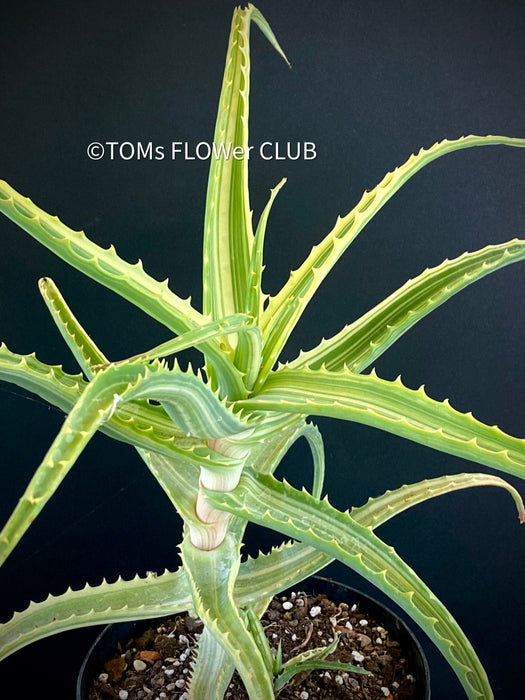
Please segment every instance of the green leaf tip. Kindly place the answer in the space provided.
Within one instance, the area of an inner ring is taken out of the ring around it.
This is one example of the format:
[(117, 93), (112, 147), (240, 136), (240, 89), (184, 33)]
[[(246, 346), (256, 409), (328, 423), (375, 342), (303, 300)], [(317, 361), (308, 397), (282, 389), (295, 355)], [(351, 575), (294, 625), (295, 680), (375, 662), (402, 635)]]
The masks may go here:
[(288, 59), (276, 38), (272, 29), (260, 11), (253, 5), (249, 2), (248, 8), (251, 12), (251, 17), (276, 51), (280, 54), (290, 68), (292, 67)]

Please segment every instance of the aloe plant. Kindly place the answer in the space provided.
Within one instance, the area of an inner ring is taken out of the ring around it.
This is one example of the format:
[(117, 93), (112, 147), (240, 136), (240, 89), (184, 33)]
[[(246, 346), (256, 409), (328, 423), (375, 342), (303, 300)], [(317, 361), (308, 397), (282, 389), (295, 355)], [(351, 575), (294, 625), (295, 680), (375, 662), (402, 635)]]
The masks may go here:
[[(448, 610), (403, 559), (374, 533), (377, 527), (417, 503), (455, 490), (487, 485), (505, 488), (515, 501), (521, 523), (525, 520), (523, 501), (514, 487), (493, 474), (463, 473), (406, 484), (342, 513), (322, 497), (325, 462), (321, 433), (307, 418), (321, 416), (365, 424), (517, 477), (525, 476), (525, 442), (429, 397), (423, 388), (414, 390), (367, 370), (400, 336), (453, 295), (488, 274), (525, 257), (525, 241), (516, 239), (464, 254), (418, 275), (341, 331), (286, 364), (278, 364), (281, 352), (322, 281), (363, 228), (404, 183), (430, 162), (456, 150), (481, 146), (525, 147), (525, 139), (471, 135), (424, 148), (387, 175), (335, 224), (274, 297), (263, 294), (264, 241), (271, 208), (285, 180), (274, 188), (255, 228), (251, 221), (247, 158), (214, 158), (210, 162), (203, 245), (203, 307), (201, 311), (145, 272), (141, 263), (129, 264), (112, 247), (105, 249), (45, 212), (4, 182), (0, 183), (0, 210), (24, 230), (72, 266), (118, 294), (164, 325), (174, 339), (123, 360), (109, 360), (78, 322), (51, 278), (41, 279), (39, 289), (58, 328), (83, 372), (76, 375), (0, 346), (0, 378), (33, 392), (68, 414), (63, 425), (0, 534), (0, 556), (3, 563), (60, 484), (97, 430), (134, 446), (185, 523), (180, 546), (182, 565), (177, 571), (71, 590), (30, 606), (0, 627), (1, 656), (5, 656), (43, 637), (73, 628), (195, 610), (205, 624), (188, 689), (190, 698), (222, 698), (235, 668), (239, 671), (251, 699), (271, 699), (294, 672), (323, 662), (326, 651), (282, 665), (272, 655), (258, 621), (272, 596), (339, 559), (398, 603), (431, 638), (454, 670), (469, 698), (492, 698), (488, 678), (472, 646)], [(234, 11), (213, 143), (247, 149), (250, 68), (249, 31), (253, 20), (277, 51), (286, 58), (267, 22), (254, 6)], [(314, 476), (311, 491), (298, 490), (273, 475), (289, 448), (302, 437), (311, 449)], [(240, 548), (248, 521), (267, 527), (293, 539), (268, 553), (241, 561)], [(200, 369), (180, 367), (176, 355), (191, 346), (204, 356)]]

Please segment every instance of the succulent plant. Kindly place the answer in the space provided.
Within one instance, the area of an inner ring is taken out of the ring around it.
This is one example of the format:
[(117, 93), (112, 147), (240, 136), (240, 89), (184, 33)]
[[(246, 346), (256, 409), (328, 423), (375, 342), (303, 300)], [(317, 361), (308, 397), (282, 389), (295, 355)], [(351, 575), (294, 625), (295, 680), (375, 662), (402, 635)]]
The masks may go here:
[[(185, 523), (180, 546), (182, 565), (177, 571), (72, 590), (28, 607), (0, 627), (1, 654), (7, 655), (40, 638), (72, 628), (194, 610), (205, 623), (188, 692), (191, 698), (222, 698), (236, 667), (251, 699), (272, 698), (292, 674), (325, 660), (326, 650), (280, 665), (272, 655), (259, 621), (271, 597), (336, 560), (348, 565), (398, 603), (434, 641), (458, 676), (469, 698), (492, 698), (487, 676), (472, 646), (448, 610), (397, 553), (374, 533), (377, 527), (416, 503), (459, 489), (487, 485), (505, 488), (515, 501), (522, 523), (525, 513), (519, 492), (500, 477), (481, 473), (454, 474), (401, 486), (341, 513), (322, 497), (325, 459), (321, 434), (308, 417), (320, 416), (365, 424), (517, 477), (524, 477), (525, 442), (429, 397), (423, 387), (417, 390), (378, 377), (371, 366), (407, 330), (459, 291), (488, 274), (525, 257), (525, 241), (516, 239), (464, 254), (419, 274), (344, 329), (288, 362), (279, 365), (282, 350), (322, 281), (363, 228), (406, 181), (434, 159), (460, 149), (497, 145), (525, 147), (525, 139), (474, 135), (440, 142), (413, 155), (364, 195), (351, 211), (340, 218), (274, 297), (263, 294), (264, 238), (272, 206), (285, 181), (275, 186), (254, 229), (248, 185), (249, 27), (253, 20), (277, 51), (284, 55), (268, 23), (252, 4), (234, 13), (213, 143), (217, 149), (210, 162), (203, 245), (202, 311), (145, 272), (141, 262), (129, 265), (112, 246), (107, 250), (43, 211), (4, 182), (0, 183), (0, 210), (24, 230), (72, 266), (123, 297), (170, 330), (175, 338), (124, 360), (110, 361), (78, 322), (51, 278), (40, 280), (40, 291), (57, 326), (83, 371), (78, 376), (0, 346), (0, 378), (34, 392), (68, 415), (0, 535), (0, 557), (4, 561), (61, 483), (97, 430), (134, 446)], [(297, 439), (305, 437), (312, 452), (313, 482), (310, 491), (296, 489), (273, 474)], [(293, 540), (253, 559), (241, 560), (240, 548), (248, 521), (273, 529)], [(175, 357), (187, 348), (197, 348), (204, 358), (201, 368), (182, 367)]]

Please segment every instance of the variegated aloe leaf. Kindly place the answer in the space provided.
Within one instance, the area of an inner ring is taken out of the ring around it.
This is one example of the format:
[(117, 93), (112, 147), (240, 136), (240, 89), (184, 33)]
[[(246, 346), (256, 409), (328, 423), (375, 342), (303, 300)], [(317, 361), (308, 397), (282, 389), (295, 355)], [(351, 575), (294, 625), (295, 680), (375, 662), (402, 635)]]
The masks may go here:
[[(365, 675), (373, 675), (372, 672), (368, 671), (362, 667), (355, 666), (354, 664), (337, 661), (328, 661), (321, 658), (302, 661), (295, 658), (286, 663), (283, 671), (277, 679), (274, 684), (276, 691), (280, 691), (287, 684), (298, 674), (306, 671), (317, 670), (329, 671), (342, 673), (342, 672)], [(319, 648), (319, 653), (327, 651), (325, 648)]]
[(220, 151), (211, 161), (209, 175), (204, 228), (203, 275), (203, 298), (204, 314), (210, 314), (214, 320), (233, 313), (244, 311), (249, 281), (253, 239), (248, 187), (248, 130), (250, 71), (249, 33), (251, 20), (255, 21), (273, 46), (284, 56), (271, 29), (262, 15), (254, 6), (248, 5), (245, 9), (238, 7), (234, 11), (213, 142)]
[[(83, 232), (70, 229), (57, 218), (46, 213), (27, 198), (22, 196), (6, 183), (0, 180), (0, 210), (37, 240), (68, 263), (93, 279), (119, 294), (177, 334), (193, 330), (205, 324), (208, 319), (193, 308), (189, 300), (181, 299), (169, 289), (167, 280), (160, 283), (145, 273), (140, 260), (135, 264), (129, 264), (119, 257), (113, 246), (106, 250), (89, 240)], [(206, 341), (201, 349), (213, 359), (214, 375), (220, 379), (222, 395), (243, 396), (246, 392), (241, 373), (235, 368), (226, 353), (221, 352), (218, 342)]]
[(324, 340), (315, 348), (302, 354), (288, 366), (296, 368), (303, 367), (318, 368), (324, 365), (327, 369), (337, 370), (345, 366), (358, 374), (382, 354), (402, 335), (421, 319), (462, 289), (485, 276), (507, 265), (525, 259), (525, 240), (514, 239), (505, 243), (489, 246), (472, 253), (466, 253), (451, 261), (447, 260), (437, 267), (425, 270), (422, 274), (408, 282), (353, 323), (328, 340)]
[(210, 504), (275, 530), (306, 543), (341, 561), (376, 585), (401, 607), (419, 624), (441, 651), (456, 673), (470, 699), (486, 700), (493, 697), (486, 674), (469, 642), (450, 613), (404, 561), (369, 529), (355, 521), (349, 514), (338, 511), (325, 500), (319, 501), (305, 492), (298, 491), (287, 484), (279, 482), (270, 476), (244, 472), (237, 489), (229, 493), (207, 492), (207, 498)]
[(96, 367), (102, 367), (110, 362), (96, 345), (80, 324), (69, 307), (53, 280), (49, 278), (40, 278), (39, 283), (39, 290), (53, 319), (66, 343), (72, 352), (80, 367), (90, 380), (96, 372)]
[[(25, 611), (15, 613), (11, 620), (0, 626), (0, 653), (6, 656), (34, 641), (59, 632), (92, 624), (107, 623), (177, 613), (188, 609), (192, 606), (191, 592), (184, 572), (181, 568), (175, 573), (167, 572), (157, 575), (149, 575), (144, 578), (136, 577), (130, 581), (121, 580), (78, 590), (69, 590), (60, 596), (49, 596), (44, 602), (32, 603)], [(297, 541), (286, 543), (254, 558), (250, 557), (241, 564), (239, 574), (235, 582), (234, 597), (239, 606), (254, 606), (316, 573), (334, 559), (309, 545)], [(523, 506), (519, 494), (499, 477), (482, 474), (461, 474), (431, 479), (390, 491), (351, 511), (352, 519), (364, 526), (374, 529), (404, 510), (427, 499), (472, 486), (492, 486), (505, 488), (515, 500), (521, 520), (523, 520)], [(177, 500), (180, 505), (182, 494), (190, 493), (188, 502), (196, 497), (196, 488), (184, 471), (176, 472), (180, 489)], [(198, 477), (198, 470), (194, 468), (194, 475)]]
[[(52, 596), (40, 603), (34, 603), (0, 627), (0, 646), (3, 654), (7, 655), (36, 640), (62, 631), (88, 625), (151, 617), (163, 614), (174, 614), (191, 607), (191, 595), (186, 581), (180, 571), (174, 574), (167, 572), (154, 577), (136, 578), (131, 581), (120, 580), (93, 587), (87, 586), (79, 591), (69, 591), (59, 596)], [(285, 544), (255, 558), (248, 557), (242, 564), (235, 585), (234, 597), (239, 606), (254, 605), (262, 599), (266, 599), (316, 573), (332, 561), (332, 557), (304, 543), (295, 542)], [(352, 518), (365, 527), (375, 528), (409, 507), (433, 497), (472, 486), (494, 486), (506, 488), (517, 503), (521, 519), (523, 519), (523, 505), (518, 493), (499, 477), (481, 474), (461, 474), (423, 481), (389, 492), (351, 511)], [(198, 469), (193, 468), (193, 481), (186, 470), (176, 470), (176, 463), (171, 463), (166, 471), (171, 477), (169, 484), (177, 493), (176, 504), (184, 512), (184, 502), (189, 509), (196, 496)]]
[[(262, 336), (259, 326), (254, 324), (252, 320), (248, 328), (254, 332), (247, 333), (245, 332), (237, 334), (237, 343), (235, 351), (235, 365), (243, 377), (243, 381), (247, 391), (243, 392), (242, 396), (246, 396), (256, 380), (260, 364), (262, 347)], [(232, 399), (240, 398), (241, 396), (230, 395)]]
[(206, 698), (210, 700), (223, 700), (235, 669), (235, 666), (229, 654), (218, 642), (209, 628), (205, 627), (198, 641), (198, 646), (194, 669), (187, 683), (188, 699)]
[(262, 391), (251, 399), (238, 403), (250, 410), (262, 409), (270, 411), (281, 410), (287, 412), (332, 417), (370, 425), (445, 452), (525, 478), (525, 441), (508, 435), (495, 426), (488, 426), (477, 420), (470, 414), (463, 414), (453, 409), (448, 401), (439, 402), (429, 398), (421, 386), (417, 391), (405, 387), (399, 378), (393, 382), (381, 379), (374, 373), (367, 375), (355, 374), (346, 369), (339, 371), (282, 368), (270, 375)]
[(306, 423), (300, 433), (300, 436), (306, 439), (310, 448), (312, 456), (314, 476), (311, 492), (315, 498), (320, 498), (322, 494), (325, 472), (325, 460), (324, 445), (321, 433), (315, 425), (310, 423)]
[(322, 491), (325, 472), (325, 459), (323, 439), (319, 429), (313, 423), (306, 423), (301, 419), (292, 422), (291, 426), (286, 429), (287, 423), (283, 423), (282, 427), (276, 429), (273, 435), (267, 436), (264, 441), (260, 440), (259, 428), (246, 440), (250, 446), (250, 455), (246, 463), (259, 473), (273, 473), (280, 465), (284, 457), (294, 444), (301, 438), (305, 438), (311, 451), (313, 462), (313, 479), (312, 494), (320, 496)]
[(189, 348), (193, 347), (198, 349), (209, 341), (218, 337), (225, 337), (231, 334), (237, 334), (241, 337), (249, 336), (251, 344), (260, 345), (260, 330), (254, 323), (252, 318), (246, 314), (232, 314), (232, 315), (216, 321), (208, 323), (198, 329), (186, 332), (176, 338), (167, 341), (151, 349), (138, 354), (130, 358), (131, 360), (138, 359), (147, 360), (168, 357)]
[[(46, 304), (63, 338), (87, 376), (91, 379), (97, 370), (110, 363), (78, 321), (64, 299), (54, 282), (49, 278), (42, 278), (39, 282), (39, 289)], [(252, 318), (246, 314), (234, 314), (223, 319), (207, 323), (200, 327), (186, 332), (153, 348), (128, 358), (123, 361), (150, 360), (168, 357), (191, 347), (198, 348), (211, 340), (234, 333), (260, 336), (260, 331), (255, 325)]]
[[(162, 614), (181, 612), (191, 607), (191, 597), (185, 576), (181, 571), (175, 575), (168, 572), (157, 577), (136, 578), (132, 581), (122, 581), (95, 587), (86, 586), (83, 591), (69, 591), (61, 596), (51, 596), (42, 603), (32, 603), (27, 610), (14, 616), (12, 620), (0, 627), (0, 640), (5, 656), (40, 638), (68, 629), (101, 623), (152, 617)], [(223, 468), (234, 463), (232, 459), (216, 453), (203, 446), (190, 452), (186, 450), (172, 453), (168, 459), (157, 453), (150, 454), (139, 448), (139, 452), (172, 500), (181, 515), (194, 518), (194, 510), (200, 466), (205, 465), (210, 469)], [(130, 406), (135, 408), (136, 404), (130, 402), (118, 410), (123, 413)], [(135, 589), (140, 597), (140, 605), (133, 604), (136, 597)], [(47, 368), (54, 374), (60, 372), (60, 368)], [(98, 605), (103, 601), (107, 607), (99, 610)], [(137, 446), (138, 440), (130, 440)], [(171, 589), (171, 597), (165, 596)], [(115, 421), (115, 413), (110, 420)]]
[(161, 574), (150, 573), (144, 577), (137, 576), (131, 580), (120, 579), (111, 583), (105, 582), (96, 586), (87, 585), (81, 590), (69, 590), (58, 596), (49, 596), (45, 601), (30, 604), (28, 608), (22, 612), (15, 612), (11, 620), (0, 625), (0, 660), (31, 643), (66, 630), (95, 625), (152, 618), (184, 612), (191, 608), (192, 603), (191, 592), (184, 569), (180, 568), (175, 572), (167, 571)]
[(240, 567), (240, 545), (228, 534), (221, 544), (213, 550), (206, 551), (194, 547), (188, 537), (184, 538), (181, 548), (181, 555), (192, 591), (193, 599), (193, 607), (217, 640), (229, 654), (240, 674), (251, 700), (273, 700), (274, 696), (271, 677), (255, 641), (249, 631), (233, 596), (234, 584)]
[(158, 363), (147, 365), (137, 362), (111, 365), (96, 375), (83, 392), (31, 480), (25, 492), (0, 535), (0, 562), (5, 559), (59, 485), (97, 429), (111, 418), (120, 403), (136, 399), (149, 398), (162, 401), (166, 411), (176, 425), (190, 436), (199, 438), (222, 437), (246, 431), (249, 426), (238, 416), (234, 414), (202, 380), (191, 372), (185, 373), (176, 369), (170, 370)]
[[(268, 554), (261, 554), (255, 559), (249, 558), (241, 565), (241, 573), (237, 580), (235, 589), (236, 599), (246, 601), (251, 604), (260, 596), (273, 595), (300, 582), (304, 579), (315, 574), (331, 562), (333, 558), (302, 542), (290, 542), (275, 548)], [(471, 473), (438, 477), (401, 487), (371, 499), (363, 506), (351, 508), (350, 515), (358, 524), (371, 529), (375, 529), (407, 509), (432, 498), (467, 488), (484, 486), (497, 487), (507, 490), (515, 502), (520, 522), (525, 522), (523, 503), (520, 494), (509, 484), (499, 477), (487, 474)]]
[[(194, 668), (189, 682), (187, 686), (189, 698), (198, 698), (205, 697), (211, 700), (223, 700), (235, 668), (234, 664), (230, 656), (214, 637), (210, 630), (205, 627), (198, 641), (198, 650)], [(258, 596), (256, 601), (247, 606), (241, 606), (256, 616), (261, 616), (269, 605), (272, 595), (266, 598)], [(242, 573), (244, 566), (241, 562), (240, 572), (235, 583), (234, 597), (238, 605), (240, 601), (237, 596), (237, 583), (240, 578), (246, 578)], [(259, 650), (263, 653), (264, 647), (258, 642)], [(266, 653), (270, 652), (268, 646)]]
[[(52, 280), (40, 280), (40, 289), (51, 313), (62, 335), (87, 376), (92, 378), (96, 372), (110, 363), (75, 317)], [(135, 356), (123, 362), (143, 361), (150, 360), (200, 344), (220, 334), (238, 331), (242, 334), (254, 328), (250, 318), (243, 314), (236, 314), (224, 320), (210, 323), (194, 331), (189, 331), (174, 339), (160, 345), (145, 353)], [(230, 467), (234, 461), (209, 450), (203, 444), (197, 454), (202, 460), (199, 466), (216, 469), (222, 469), (226, 466)], [(142, 413), (144, 422), (153, 414), (160, 412), (158, 407), (154, 407), (147, 401), (140, 400), (131, 402), (126, 405)], [(179, 464), (171, 465), (170, 469), (177, 468), (180, 463), (188, 463), (188, 448), (183, 452), (179, 450), (170, 450), (170, 456)], [(151, 426), (148, 426), (148, 433), (155, 430), (155, 421), (151, 419)], [(143, 442), (135, 439), (134, 443), (137, 448), (144, 448)], [(191, 432), (191, 426), (186, 426), (186, 430), (182, 435), (187, 438), (187, 431)], [(159, 409), (164, 412), (167, 421), (170, 420), (163, 408)], [(218, 459), (210, 458), (211, 454), (217, 455)], [(166, 450), (161, 450), (161, 454), (166, 455)], [(219, 417), (217, 421), (221, 422), (223, 418)], [(198, 450), (193, 450), (195, 457)]]
[[(185, 432), (176, 427), (161, 407), (136, 401), (130, 401), (124, 405), (120, 404), (109, 420), (100, 426), (100, 430), (109, 436), (120, 441), (173, 458), (186, 461), (197, 466), (205, 465), (211, 468), (220, 468), (229, 463), (229, 459), (208, 448), (204, 441), (193, 437), (187, 437)], [(89, 384), (79, 375), (71, 375), (64, 372), (61, 367), (48, 365), (40, 362), (34, 355), (19, 355), (11, 352), (5, 345), (0, 345), (0, 379), (14, 384), (30, 391), (67, 413), (72, 409)]]
[(22, 355), (10, 351), (3, 342), (0, 346), (0, 380), (12, 383), (36, 394), (53, 405), (67, 413), (74, 405), (88, 385), (81, 374), (75, 375), (68, 374), (59, 366), (53, 366), (40, 362), (34, 354)]
[[(270, 198), (262, 213), (258, 224), (251, 255), (249, 268), (245, 306), (246, 313), (252, 317), (258, 329), (265, 296), (262, 292), (263, 252), (266, 227), (271, 208), (277, 194), (286, 181), (284, 178), (271, 192)], [(248, 390), (252, 389), (258, 375), (261, 363), (262, 341), (262, 335), (256, 338), (258, 342), (254, 343), (254, 337), (244, 334), (238, 336), (238, 342), (235, 352), (235, 364), (244, 375), (244, 382)]]
[(339, 661), (326, 661), (327, 657), (336, 650), (340, 636), (336, 635), (333, 641), (328, 645), (307, 650), (290, 659), (282, 665), (281, 645), (279, 645), (277, 657), (274, 661), (275, 674), (274, 687), (276, 694), (285, 687), (297, 674), (314, 670), (334, 671), (352, 673), (364, 675), (373, 675), (370, 671), (352, 664)]
[(502, 488), (508, 491), (515, 502), (520, 523), (525, 523), (525, 510), (522, 498), (518, 491), (507, 482), (499, 477), (493, 475), (480, 473), (463, 473), (452, 475), (448, 475), (420, 481), (414, 484), (405, 485), (394, 490), (390, 490), (378, 497), (372, 497), (364, 505), (352, 508), (350, 512), (353, 519), (367, 527), (375, 528), (383, 524), (394, 516), (417, 504), (432, 498), (467, 488), (479, 486), (490, 486)]
[(269, 673), (273, 675), (275, 667), (275, 660), (271, 650), (261, 622), (260, 617), (251, 606), (246, 606), (245, 611), (246, 619), (248, 628), (259, 650)]
[(386, 175), (374, 189), (365, 193), (355, 208), (342, 218), (338, 218), (334, 227), (321, 243), (315, 246), (310, 254), (299, 268), (292, 272), (288, 281), (276, 296), (271, 298), (262, 316), (263, 346), (263, 363), (256, 389), (260, 388), (277, 360), (289, 336), (316, 290), (342, 254), (368, 222), (409, 178), (426, 165), (440, 156), (461, 149), (476, 146), (501, 145), (525, 147), (525, 139), (511, 138), (500, 136), (481, 136), (471, 135), (455, 140), (445, 140), (435, 144), (428, 149), (421, 149), (417, 155), (413, 155), (402, 165)]
[(123, 261), (112, 246), (108, 249), (104, 249), (89, 240), (83, 232), (70, 229), (57, 218), (46, 213), (27, 198), (22, 196), (4, 181), (0, 181), (0, 210), (8, 217), (34, 238), (68, 263), (88, 276), (116, 292), (177, 334), (202, 325), (207, 319), (194, 309), (189, 300), (181, 299), (170, 290), (166, 281), (158, 282), (145, 273), (140, 261), (133, 265)]
[(264, 268), (263, 261), (264, 244), (267, 224), (271, 209), (277, 195), (286, 182), (286, 178), (284, 178), (271, 191), (269, 200), (262, 213), (256, 231), (252, 253), (250, 261), (249, 273), (245, 306), (245, 312), (254, 318), (257, 324), (262, 314), (265, 297), (262, 292), (262, 276)]
[[(192, 609), (193, 602), (190, 588), (185, 572), (182, 568), (173, 573), (168, 571), (127, 580), (120, 579), (111, 583), (105, 582), (96, 586), (87, 585), (81, 590), (69, 590), (60, 595), (50, 596), (42, 602), (32, 603), (23, 612), (15, 612), (11, 620), (0, 625), (0, 659), (7, 656), (35, 641), (60, 632), (90, 625), (149, 618), (180, 613)], [(273, 596), (289, 585), (301, 580), (301, 566), (296, 570), (294, 578), (289, 578), (293, 571), (285, 567), (282, 552), (291, 548), (291, 544), (242, 563), (235, 585), (234, 596), (238, 606), (257, 606), (259, 602)], [(308, 547), (313, 555), (309, 557), (305, 554), (301, 559), (302, 565), (311, 567), (312, 559), (323, 555)], [(281, 569), (288, 571), (281, 585), (279, 574)]]
[(116, 408), (116, 399), (121, 397), (143, 380), (147, 370), (144, 366), (135, 364), (131, 366), (111, 367), (107, 370), (98, 374), (86, 388), (68, 416), (62, 428), (30, 481), (26, 490), (0, 534), (0, 562), (3, 562), (65, 477), (88, 442), (101, 424), (108, 420)]

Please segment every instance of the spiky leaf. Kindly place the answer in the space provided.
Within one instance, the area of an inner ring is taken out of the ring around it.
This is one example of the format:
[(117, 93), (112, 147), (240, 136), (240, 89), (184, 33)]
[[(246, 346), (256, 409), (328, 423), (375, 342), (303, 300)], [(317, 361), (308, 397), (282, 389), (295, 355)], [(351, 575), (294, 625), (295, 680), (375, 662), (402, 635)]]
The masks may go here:
[(209, 551), (200, 550), (193, 546), (189, 538), (185, 538), (181, 547), (181, 552), (192, 590), (194, 608), (199, 616), (211, 630), (217, 640), (230, 655), (243, 680), (251, 700), (273, 700), (272, 680), (261, 654), (241, 615), (233, 597), (234, 584), (240, 565), (239, 547), (229, 534), (218, 547)]
[(437, 267), (427, 270), (404, 285), (361, 317), (331, 338), (323, 341), (315, 348), (302, 354), (288, 365), (295, 368), (303, 367), (318, 368), (324, 365), (327, 369), (338, 370), (345, 366), (358, 374), (381, 355), (400, 337), (419, 321), (458, 292), (479, 279), (507, 265), (525, 259), (525, 241), (515, 239), (505, 243), (489, 246), (472, 253), (466, 253), (451, 261), (447, 260)]
[(368, 222), (400, 188), (411, 177), (422, 168), (437, 158), (457, 150), (475, 146), (500, 145), (525, 147), (525, 139), (509, 138), (502, 136), (481, 136), (471, 135), (454, 140), (444, 140), (427, 149), (421, 149), (417, 155), (413, 155), (402, 165), (386, 175), (378, 185), (370, 191), (365, 192), (358, 204), (346, 216), (338, 218), (334, 227), (321, 243), (315, 246), (310, 254), (299, 268), (292, 272), (288, 281), (276, 296), (271, 298), (262, 318), (262, 327), (264, 342), (262, 368), (257, 387), (261, 386), (277, 360), (283, 347), (306, 307), (321, 283), (343, 253)]
[(369, 375), (357, 375), (346, 369), (338, 371), (281, 368), (269, 377), (263, 390), (247, 401), (240, 401), (239, 405), (250, 409), (325, 416), (363, 423), (395, 434), (448, 453), (486, 465), (520, 477), (525, 477), (525, 441), (508, 435), (495, 426), (488, 426), (477, 420), (470, 414), (463, 414), (453, 409), (448, 401), (438, 402), (429, 398), (421, 386), (417, 391), (405, 387), (399, 378), (394, 382), (381, 379), (373, 373)]
[(212, 505), (278, 531), (308, 544), (343, 562), (376, 585), (401, 607), (420, 625), (439, 648), (458, 676), (469, 697), (487, 700), (492, 695), (486, 674), (469, 642), (450, 613), (407, 564), (403, 562), (393, 549), (381, 541), (372, 531), (356, 522), (349, 514), (338, 511), (325, 500), (321, 501), (269, 476), (244, 472), (237, 490), (227, 493), (207, 492), (207, 498)]

